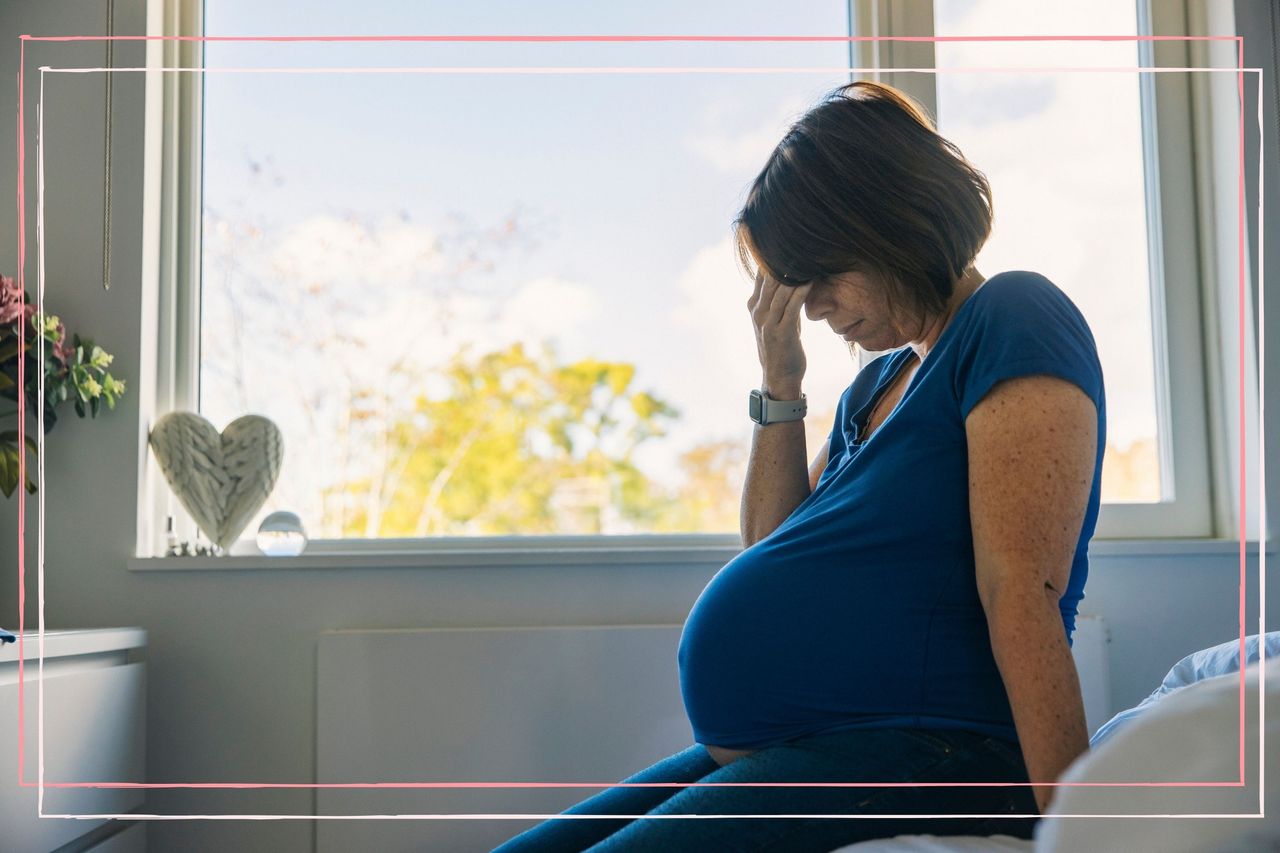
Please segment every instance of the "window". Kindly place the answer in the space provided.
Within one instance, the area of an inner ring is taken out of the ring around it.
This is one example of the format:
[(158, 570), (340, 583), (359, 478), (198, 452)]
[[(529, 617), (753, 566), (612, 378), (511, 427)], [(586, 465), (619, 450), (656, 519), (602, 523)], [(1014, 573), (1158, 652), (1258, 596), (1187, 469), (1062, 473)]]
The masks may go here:
[[(233, 67), (560, 66), (824, 66), (838, 70), (848, 64), (846, 42), (795, 44), (207, 43), (203, 63), (200, 224), (198, 356), (189, 373), (192, 403), (219, 428), (246, 411), (265, 414), (281, 426), (285, 464), (275, 491), (243, 536), (273, 509), (295, 510), (313, 539), (368, 543), (456, 536), (691, 533), (737, 539), (739, 502), (752, 426), (745, 416), (746, 392), (760, 380), (745, 302), (752, 289), (736, 265), (729, 225), (754, 176), (790, 121), (849, 74), (630, 74), (220, 73)], [(203, 31), (209, 35), (290, 32), (304, 19), (309, 33), (493, 33), (575, 33), (843, 34), (848, 27), (845, 3), (820, 0), (794, 5), (668, 2), (647, 7), (642, 20), (627, 7), (513, 4), (500, 15), (374, 2), (353, 18), (348, 4), (224, 2), (204, 10)], [(825, 440), (840, 393), (858, 369), (842, 341), (815, 327), (804, 332), (810, 355), (811, 448)]]
[[(1108, 440), (1104, 462), (1098, 536), (1202, 536), (1212, 534), (1204, 372), (1199, 335), (1173, 335), (1173, 331), (1200, 328), (1200, 290), (1194, 254), (1196, 235), (1182, 211), (1194, 206), (1192, 162), (1178, 142), (1190, 89), (1188, 74), (1045, 70), (1057, 68), (1122, 69), (1156, 65), (1148, 41), (939, 42), (934, 44), (892, 43), (862, 58), (882, 68), (936, 66), (940, 74), (883, 73), (890, 82), (908, 88), (934, 112), (941, 133), (956, 144), (991, 179), (995, 212), (993, 234), (975, 264), (985, 274), (1004, 269), (1036, 269), (1062, 287), (1082, 310), (1094, 331), (1107, 384)], [(1153, 25), (1145, 3), (1100, 0), (1047, 7), (1008, 0), (933, 0), (931, 4), (871, 3), (860, 21), (876, 20), (892, 34), (954, 36), (1151, 34)], [(1165, 4), (1160, 33), (1183, 32), (1178, 4)]]
[[(192, 157), (176, 182), (172, 404), (199, 410), (220, 428), (247, 411), (271, 416), (285, 434), (285, 465), (273, 495), (241, 535), (248, 541), (266, 513), (285, 508), (300, 514), (314, 545), (347, 548), (448, 537), (687, 533), (727, 545), (737, 539), (738, 505), (751, 431), (743, 400), (760, 376), (744, 302), (751, 289), (734, 263), (729, 225), (752, 179), (790, 122), (848, 74), (222, 72), (235, 67), (360, 68), (539, 66), (873, 66), (928, 105), (946, 134), (993, 179), (997, 229), (977, 265), (986, 274), (1017, 266), (1042, 270), (1074, 297), (1096, 331), (1108, 381), (1110, 428), (1099, 536), (1209, 535), (1207, 456), (1201, 382), (1167, 379), (1199, 358), (1198, 339), (1170, 349), (1167, 330), (1198, 324), (1195, 262), (1174, 268), (1167, 260), (1195, 240), (1169, 231), (1161, 210), (1191, 198), (1187, 164), (1162, 154), (1162, 120), (1153, 109), (1156, 75), (1039, 73), (917, 74), (888, 70), (926, 65), (1081, 64), (1079, 45), (1038, 46), (910, 43), (212, 43), (164, 48), (207, 74), (173, 75), (171, 158)], [(888, 34), (1034, 32), (1137, 32), (1138, 10), (1104, 1), (1081, 22), (1030, 20), (1012, 0), (936, 0), (932, 5), (895, 0), (811, 1), (798, 5), (667, 2), (645, 8), (504, 4), (502, 14), (371, 2), (354, 19), (347, 3), (221, 1), (166, 24), (212, 35), (292, 33), (303, 20), (310, 34), (415, 33), (508, 33)], [(840, 393), (857, 371), (841, 341), (806, 321), (809, 455), (826, 437)], [(1075, 127), (1076, 172), (1045, 173), (1065, 112), (1103, 85), (1106, 128)], [(1094, 61), (1135, 66), (1144, 47), (1118, 41), (1099, 48)], [(155, 511), (179, 516), (180, 531), (194, 531), (171, 500)]]

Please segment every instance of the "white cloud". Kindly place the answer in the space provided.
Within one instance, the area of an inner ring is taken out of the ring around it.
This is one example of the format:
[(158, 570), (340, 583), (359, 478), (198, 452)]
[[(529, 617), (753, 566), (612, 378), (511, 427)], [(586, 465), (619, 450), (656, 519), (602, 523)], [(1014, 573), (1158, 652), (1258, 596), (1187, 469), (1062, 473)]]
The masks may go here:
[(311, 216), (291, 227), (275, 245), (266, 258), (271, 267), (280, 273), (294, 276), (302, 282), (360, 284), (377, 288), (394, 288), (442, 271), (445, 267), (445, 260), (437, 249), (435, 232), (423, 226), (390, 218), (371, 224), (355, 219), (344, 219), (327, 215)]
[[(381, 386), (406, 403), (419, 391), (423, 376), (447, 363), (467, 343), (474, 356), (521, 341), (531, 348), (544, 339), (556, 340), (562, 354), (583, 350), (582, 340), (602, 312), (598, 295), (585, 285), (550, 277), (487, 285), (486, 292), (472, 292), (453, 278), (440, 275), (447, 267), (430, 229), (390, 217), (371, 224), (329, 216), (312, 216), (285, 230), (277, 240), (268, 234), (237, 246), (234, 258), (238, 280), (256, 279), (258, 287), (235, 286), (252, 347), (292, 330), (315, 342), (307, 361), (285, 360), (271, 374), (290, 391), (304, 395), (350, 376), (356, 384)], [(237, 328), (222, 288), (209, 293), (209, 311), (225, 329)], [(230, 365), (229, 340), (219, 339), (209, 352)]]
[[(955, 36), (1098, 34), (1112, 35), (1136, 33), (1136, 18), (1133, 4), (1112, 2), (1047, 3), (1029, 3), (1024, 0), (982, 0), (970, 3), (942, 0), (937, 11), (942, 24), (937, 35)], [(941, 42), (935, 45), (939, 66), (964, 67), (991, 67), (996, 65), (1039, 66), (1131, 65), (1136, 57), (1136, 42), (1033, 41), (1029, 42)]]
[(413, 362), (420, 371), (428, 371), (444, 364), (467, 343), (473, 356), (504, 348), (518, 342), (532, 353), (545, 339), (553, 342), (561, 359), (574, 358), (589, 350), (587, 337), (592, 327), (600, 324), (603, 312), (600, 297), (587, 286), (553, 277), (544, 277), (526, 282), (514, 293), (502, 299), (459, 293), (439, 295), (420, 292), (400, 309), (403, 316), (421, 318), (421, 327), (430, 327), (430, 333), (422, 335), (415, 347)]
[(275, 244), (262, 248), (258, 257), (244, 259), (245, 265), (290, 288), (324, 285), (354, 308), (346, 315), (334, 317), (327, 301), (310, 323), (318, 336), (340, 330), (364, 342), (360, 355), (368, 368), (386, 367), (404, 354), (405, 346), (412, 346), (413, 363), (425, 369), (442, 364), (466, 342), (473, 343), (473, 351), (488, 351), (520, 340), (530, 345), (549, 337), (571, 346), (601, 311), (599, 296), (583, 285), (554, 278), (539, 278), (490, 294), (463, 289), (440, 275), (449, 266), (437, 247), (435, 232), (423, 226), (390, 218), (372, 224), (329, 216), (313, 216), (289, 228)]
[(527, 283), (513, 296), (504, 302), (502, 316), (495, 331), (497, 335), (530, 343), (546, 338), (558, 339), (567, 345), (574, 334), (597, 322), (601, 311), (601, 300), (595, 292), (586, 286), (553, 278), (540, 278)]
[(813, 105), (813, 98), (793, 95), (762, 109), (758, 101), (746, 100), (735, 102), (721, 100), (711, 103), (698, 119), (700, 129), (686, 135), (683, 140), (685, 146), (717, 170), (731, 174), (756, 174), (764, 165), (769, 155), (794, 121)]
[(687, 147), (715, 168), (726, 173), (758, 172), (764, 165), (768, 157), (787, 129), (768, 124), (735, 135), (719, 131), (710, 131), (689, 135), (685, 140)]

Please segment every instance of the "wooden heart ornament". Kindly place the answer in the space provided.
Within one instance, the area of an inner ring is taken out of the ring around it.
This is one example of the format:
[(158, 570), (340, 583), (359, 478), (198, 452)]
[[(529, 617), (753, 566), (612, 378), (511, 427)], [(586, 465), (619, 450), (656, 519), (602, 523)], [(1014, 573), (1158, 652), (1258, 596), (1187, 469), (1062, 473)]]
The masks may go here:
[(193, 412), (174, 412), (162, 416), (151, 429), (149, 443), (171, 488), (204, 533), (225, 552), (269, 497), (279, 475), (283, 454), (283, 440), (279, 429), (270, 419), (257, 415), (244, 415), (231, 422), (220, 434), (207, 419)]

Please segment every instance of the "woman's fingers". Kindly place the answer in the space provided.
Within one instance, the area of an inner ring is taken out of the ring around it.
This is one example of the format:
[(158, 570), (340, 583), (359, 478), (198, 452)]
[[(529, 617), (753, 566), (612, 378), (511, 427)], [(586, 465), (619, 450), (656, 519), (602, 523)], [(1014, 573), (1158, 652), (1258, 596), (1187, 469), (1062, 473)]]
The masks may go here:
[(766, 273), (761, 272), (757, 274), (758, 290), (754, 305), (751, 309), (753, 321), (757, 327), (763, 327), (772, 321), (773, 304), (778, 286), (776, 281)]
[(789, 295), (781, 322), (787, 324), (798, 325), (798, 319), (812, 284), (788, 288), (792, 291)]
[(803, 376), (806, 368), (806, 360), (800, 338), (798, 317), (811, 285), (795, 286), (784, 285), (763, 271), (757, 271), (753, 295), (748, 303), (755, 330), (758, 352), (766, 383), (792, 380)]
[(800, 309), (803, 305), (811, 285), (789, 286), (777, 284), (773, 293), (768, 317), (768, 321), (781, 325), (795, 325)]
[(760, 300), (762, 292), (763, 273), (761, 270), (757, 270), (754, 284), (753, 291), (747, 303), (748, 309), (753, 311), (756, 305)]
[(812, 284), (785, 287), (777, 280), (762, 271), (757, 271), (752, 295), (747, 304), (757, 325), (761, 327), (770, 323), (779, 324), (796, 322)]
[(790, 294), (794, 288), (782, 285), (778, 280), (770, 276), (766, 285), (769, 289), (768, 292), (770, 300), (769, 309), (769, 318), (775, 322), (780, 322)]

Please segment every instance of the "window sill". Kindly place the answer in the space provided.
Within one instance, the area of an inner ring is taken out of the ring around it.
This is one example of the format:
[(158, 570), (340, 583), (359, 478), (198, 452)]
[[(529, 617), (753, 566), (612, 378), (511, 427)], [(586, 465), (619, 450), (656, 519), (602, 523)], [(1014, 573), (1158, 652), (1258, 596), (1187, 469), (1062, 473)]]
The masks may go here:
[[(272, 557), (261, 554), (251, 542), (238, 543), (227, 556), (155, 557), (129, 557), (126, 564), (129, 571), (288, 570), (461, 568), (588, 565), (659, 565), (722, 566), (743, 550), (737, 534), (681, 534), (657, 536), (446, 537), (434, 540), (411, 540), (397, 548), (372, 546), (362, 547), (336, 541), (312, 543), (302, 555)], [(1240, 548), (1238, 539), (1159, 539), (1155, 540), (1095, 540), (1090, 547), (1090, 557), (1197, 557), (1238, 555)], [(1258, 555), (1257, 541), (1246, 542), (1246, 553)], [(1275, 553), (1278, 543), (1272, 539), (1265, 551)]]
[(396, 540), (395, 546), (389, 544), (325, 540), (309, 543), (303, 555), (270, 557), (260, 553), (254, 543), (245, 540), (234, 545), (230, 555), (215, 557), (129, 557), (128, 568), (133, 571), (272, 569), (451, 568), (618, 564), (664, 565), (668, 564), (723, 565), (743, 549), (738, 534), (675, 534), (671, 535), (633, 535), (446, 537)]

